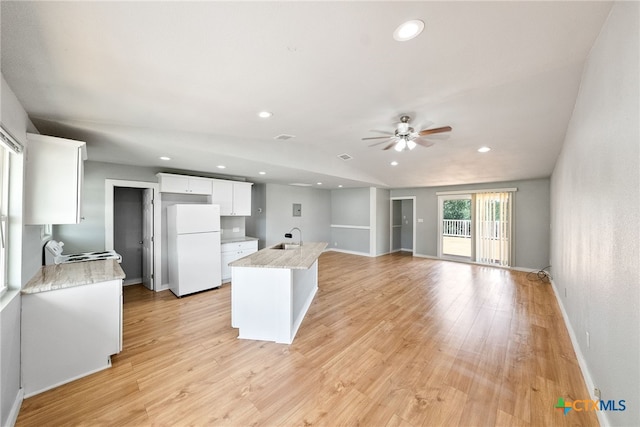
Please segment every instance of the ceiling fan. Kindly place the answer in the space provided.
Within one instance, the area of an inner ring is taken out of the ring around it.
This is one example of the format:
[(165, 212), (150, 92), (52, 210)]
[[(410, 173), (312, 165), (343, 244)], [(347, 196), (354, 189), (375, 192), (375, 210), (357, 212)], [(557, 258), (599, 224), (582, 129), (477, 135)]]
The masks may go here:
[(377, 132), (387, 134), (387, 136), (377, 137), (371, 137), (361, 138), (364, 140), (385, 139), (385, 140), (369, 146), (374, 146), (389, 142), (389, 144), (382, 149), (387, 150), (393, 147), (399, 152), (405, 150), (412, 150), (418, 145), (428, 147), (434, 144), (432, 141), (424, 140), (420, 138), (430, 135), (452, 131), (450, 126), (428, 129), (416, 131), (409, 125), (410, 117), (406, 115), (402, 115), (394, 132), (378, 131), (374, 131)]

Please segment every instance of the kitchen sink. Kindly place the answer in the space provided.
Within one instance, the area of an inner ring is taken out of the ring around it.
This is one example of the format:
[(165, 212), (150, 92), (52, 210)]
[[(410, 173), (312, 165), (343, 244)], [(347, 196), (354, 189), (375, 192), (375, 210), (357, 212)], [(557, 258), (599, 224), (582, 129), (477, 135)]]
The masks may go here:
[(297, 249), (301, 247), (301, 245), (293, 243), (280, 243), (270, 248), (273, 249), (284, 250)]

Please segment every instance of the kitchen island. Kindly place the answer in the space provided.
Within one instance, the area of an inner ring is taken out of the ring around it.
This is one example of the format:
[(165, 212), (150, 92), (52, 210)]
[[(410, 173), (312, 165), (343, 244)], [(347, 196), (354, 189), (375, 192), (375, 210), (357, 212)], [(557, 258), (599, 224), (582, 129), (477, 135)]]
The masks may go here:
[(122, 283), (125, 275), (117, 260), (109, 259), (43, 266), (25, 286), (22, 290), (22, 381), (25, 398), (111, 366), (110, 356), (122, 350)]
[(231, 263), (232, 326), (239, 329), (239, 338), (244, 339), (262, 340), (288, 344), (292, 342), (318, 289), (318, 258), (328, 244), (323, 242), (310, 242), (299, 246), (281, 244), (269, 247)]

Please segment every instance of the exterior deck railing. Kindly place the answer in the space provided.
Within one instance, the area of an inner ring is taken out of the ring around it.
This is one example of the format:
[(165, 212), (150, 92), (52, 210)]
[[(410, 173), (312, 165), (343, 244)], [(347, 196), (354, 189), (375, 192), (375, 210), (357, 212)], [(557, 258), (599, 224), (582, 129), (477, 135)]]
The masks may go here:
[(464, 237), (471, 238), (471, 220), (452, 220), (445, 219), (443, 222), (443, 236), (460, 237)]
[[(443, 236), (456, 237), (460, 237), (471, 238), (471, 220), (451, 220), (445, 219), (443, 222)], [(481, 228), (482, 226), (482, 235), (491, 238), (498, 238), (500, 235), (501, 227), (504, 227), (506, 224), (500, 221), (482, 221)]]

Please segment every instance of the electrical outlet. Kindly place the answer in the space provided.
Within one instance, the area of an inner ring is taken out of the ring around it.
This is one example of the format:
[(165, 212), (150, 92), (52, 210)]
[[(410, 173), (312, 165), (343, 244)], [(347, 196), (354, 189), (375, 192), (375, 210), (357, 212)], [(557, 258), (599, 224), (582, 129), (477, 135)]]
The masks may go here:
[(338, 246), (338, 242), (334, 242), (334, 246), (337, 247)]
[(418, 218), (417, 222), (419, 223), (423, 223), (425, 221), (421, 218)]
[(240, 228), (238, 227), (233, 227), (232, 231), (235, 233), (235, 232), (239, 232), (240, 230)]
[(594, 387), (594, 393), (593, 391), (595, 398), (596, 396), (598, 400), (601, 400), (601, 393), (600, 389), (596, 387), (595, 389)]
[(587, 348), (590, 348), (590, 334), (587, 330), (586, 334), (586, 338)]

